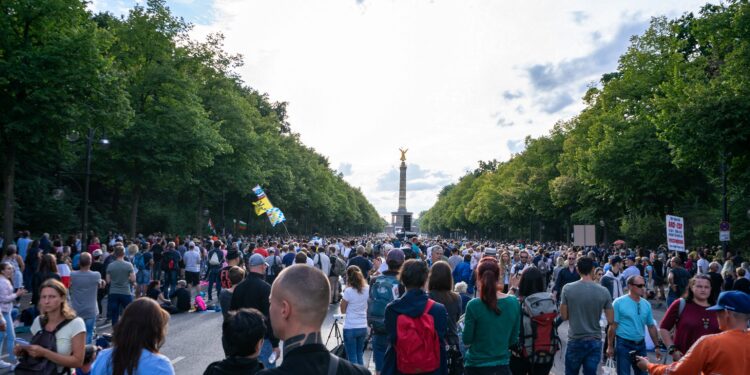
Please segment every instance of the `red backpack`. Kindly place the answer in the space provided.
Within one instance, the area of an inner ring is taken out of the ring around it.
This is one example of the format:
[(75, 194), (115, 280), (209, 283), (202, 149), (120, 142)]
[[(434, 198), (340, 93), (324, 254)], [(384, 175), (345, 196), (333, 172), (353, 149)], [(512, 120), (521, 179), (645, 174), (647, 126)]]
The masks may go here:
[(440, 366), (440, 347), (439, 338), (434, 326), (434, 318), (428, 312), (434, 304), (434, 300), (428, 299), (423, 313), (417, 317), (413, 317), (403, 314), (399, 315), (397, 319), (396, 359), (398, 372), (405, 374), (415, 374), (436, 371)]

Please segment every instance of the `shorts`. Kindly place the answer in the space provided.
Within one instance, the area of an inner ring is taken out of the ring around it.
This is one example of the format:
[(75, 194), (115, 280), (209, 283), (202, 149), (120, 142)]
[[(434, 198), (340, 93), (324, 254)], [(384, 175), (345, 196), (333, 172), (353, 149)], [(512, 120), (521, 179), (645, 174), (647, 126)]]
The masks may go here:
[(151, 271), (149, 270), (138, 270), (137, 274), (136, 275), (136, 281), (138, 285), (147, 285), (150, 283), (151, 279)]
[(198, 286), (200, 282), (200, 272), (197, 272), (185, 271), (185, 279), (188, 284), (194, 286)]

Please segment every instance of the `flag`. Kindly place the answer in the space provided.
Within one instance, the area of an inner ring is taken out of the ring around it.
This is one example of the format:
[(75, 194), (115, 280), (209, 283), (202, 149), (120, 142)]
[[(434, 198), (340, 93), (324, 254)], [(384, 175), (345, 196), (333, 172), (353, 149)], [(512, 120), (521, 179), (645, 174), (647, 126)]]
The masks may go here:
[(265, 213), (269, 210), (273, 208), (273, 206), (268, 198), (264, 195), (262, 198), (255, 202), (253, 202), (253, 204), (255, 211), (256, 215), (260, 216), (261, 215)]
[(272, 226), (276, 226), (276, 225), (285, 221), (285, 217), (282, 211), (278, 208), (274, 207), (267, 211), (266, 214), (267, 215)]
[(208, 222), (208, 227), (209, 231), (213, 234), (216, 234), (216, 231), (211, 219), (209, 217)]
[(259, 199), (261, 199), (265, 197), (265, 194), (263, 190), (260, 186), (261, 185), (257, 185), (252, 189), (253, 191)]
[(239, 231), (243, 231), (247, 230), (247, 223), (241, 220), (239, 220), (237, 228)]

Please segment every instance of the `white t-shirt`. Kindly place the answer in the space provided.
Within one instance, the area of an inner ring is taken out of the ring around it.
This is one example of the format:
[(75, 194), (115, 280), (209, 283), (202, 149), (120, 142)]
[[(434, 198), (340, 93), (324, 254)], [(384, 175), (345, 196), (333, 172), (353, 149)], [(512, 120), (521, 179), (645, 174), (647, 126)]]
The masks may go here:
[(362, 293), (358, 293), (356, 289), (352, 287), (347, 287), (343, 293), (343, 298), (347, 303), (346, 315), (343, 329), (367, 328), (367, 308), (369, 293), (369, 286), (365, 285), (362, 290)]
[(185, 264), (185, 270), (188, 272), (200, 272), (200, 253), (195, 249), (186, 251), (183, 257), (183, 260)]
[[(76, 317), (62, 328), (56, 333), (56, 339), (57, 353), (64, 355), (72, 355), (72, 338), (81, 333), (86, 333), (86, 329), (84, 321), (80, 317)], [(30, 331), (33, 336), (36, 333), (41, 330), (40, 316), (37, 316), (33, 322)]]

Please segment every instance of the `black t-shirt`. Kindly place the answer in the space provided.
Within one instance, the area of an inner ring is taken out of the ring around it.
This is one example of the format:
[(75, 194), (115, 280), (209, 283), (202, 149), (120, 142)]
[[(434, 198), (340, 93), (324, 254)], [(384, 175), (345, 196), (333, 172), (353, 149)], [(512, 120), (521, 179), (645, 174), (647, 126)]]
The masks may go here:
[(185, 312), (190, 310), (191, 304), (191, 299), (190, 292), (185, 288), (177, 288), (174, 293), (170, 297), (170, 298), (179, 311)]
[(673, 296), (680, 297), (684, 292), (689, 282), (690, 276), (689, 272), (683, 268), (675, 268), (671, 270), (673, 277), (673, 282), (676, 286), (676, 290), (672, 290), (671, 287), (669, 294)]
[(151, 251), (153, 254), (153, 258), (155, 262), (160, 262), (162, 259), (163, 249), (161, 245), (157, 244), (156, 244), (152, 246)]
[(349, 265), (355, 265), (359, 267), (365, 279), (369, 281), (369, 272), (372, 268), (372, 263), (367, 259), (361, 256), (357, 256), (349, 260)]
[(146, 293), (147, 297), (148, 297), (152, 299), (158, 301), (159, 294), (161, 294), (161, 292), (160, 288), (154, 288), (152, 289), (148, 289)]

